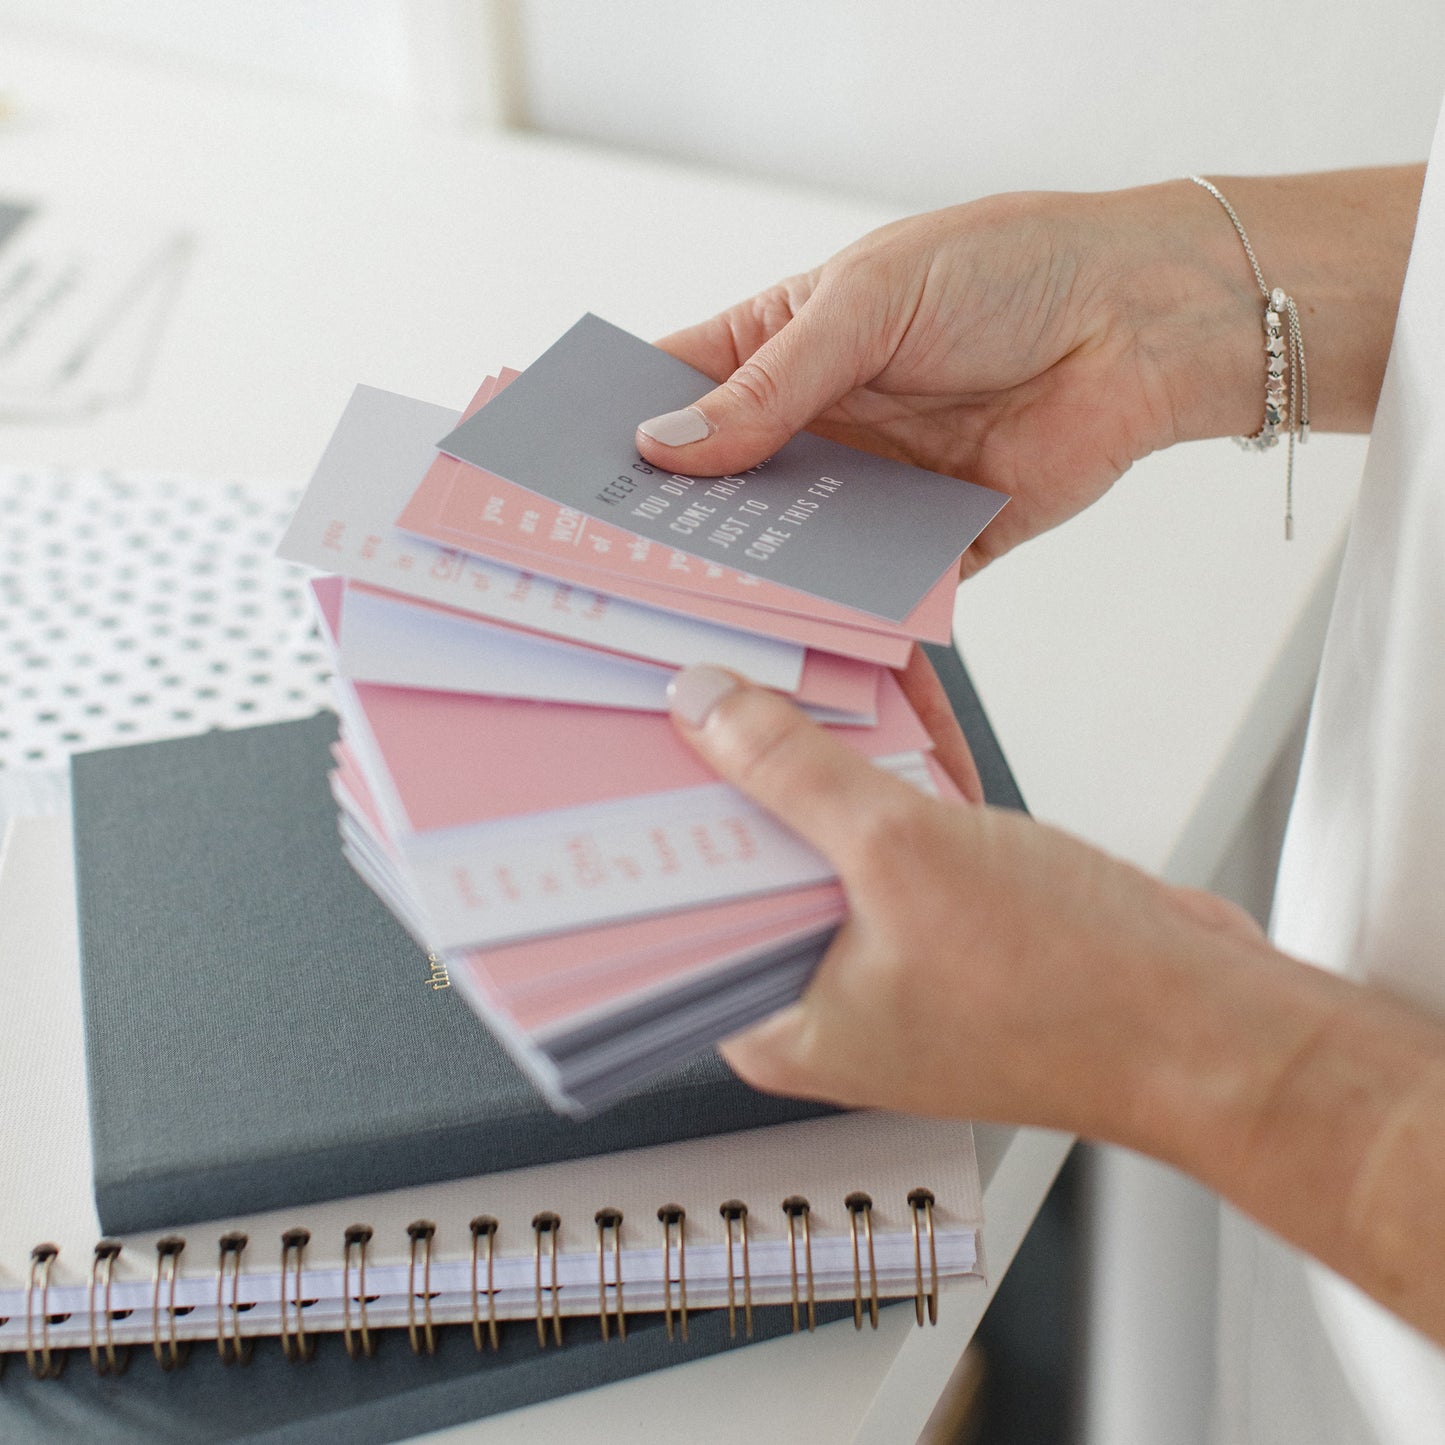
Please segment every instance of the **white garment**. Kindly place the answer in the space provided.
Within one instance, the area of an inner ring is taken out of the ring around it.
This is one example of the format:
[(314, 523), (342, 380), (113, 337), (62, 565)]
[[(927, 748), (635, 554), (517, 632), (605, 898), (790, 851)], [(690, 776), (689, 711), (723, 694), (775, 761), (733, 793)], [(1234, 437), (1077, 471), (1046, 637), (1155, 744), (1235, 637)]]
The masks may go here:
[[(1281, 949), (1354, 978), (1368, 979), (1445, 1017), (1445, 122), (1443, 115), (1435, 140), (1393, 344), (1332, 617), (1282, 860), (1272, 930)], [(1240, 1222), (1225, 1220), (1219, 1439), (1238, 1445), (1438, 1445), (1445, 1441), (1445, 1353), (1328, 1271)]]

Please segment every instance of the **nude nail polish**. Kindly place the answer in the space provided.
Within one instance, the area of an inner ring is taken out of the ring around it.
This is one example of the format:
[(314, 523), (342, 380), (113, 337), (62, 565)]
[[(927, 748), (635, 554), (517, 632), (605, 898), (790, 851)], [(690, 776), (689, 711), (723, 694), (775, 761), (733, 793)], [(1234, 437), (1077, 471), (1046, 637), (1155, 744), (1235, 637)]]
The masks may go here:
[(651, 439), (664, 445), (674, 447), (687, 445), (704, 439), (711, 435), (715, 429), (702, 412), (697, 407), (688, 407), (651, 418), (641, 423), (637, 429)]
[(673, 715), (693, 728), (701, 727), (718, 704), (739, 686), (739, 680), (734, 674), (714, 666), (700, 665), (686, 668), (677, 673), (668, 685), (667, 691), (669, 707)]

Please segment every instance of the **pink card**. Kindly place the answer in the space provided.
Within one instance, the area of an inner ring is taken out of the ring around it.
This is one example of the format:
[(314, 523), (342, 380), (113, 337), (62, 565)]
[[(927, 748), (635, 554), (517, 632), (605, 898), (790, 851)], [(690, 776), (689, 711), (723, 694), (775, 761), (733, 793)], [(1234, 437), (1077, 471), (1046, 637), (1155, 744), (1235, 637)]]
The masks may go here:
[[(581, 707), (354, 683), (347, 687), (358, 714), (346, 720), (366, 728), (377, 762), (386, 770), (409, 828), (420, 832), (713, 783), (717, 778), (681, 740), (668, 717), (609, 708)], [(932, 742), (891, 673), (879, 673), (876, 727), (830, 727), (844, 743), (870, 758), (931, 749)], [(324, 577), (311, 583), (324, 622), (334, 637), (340, 622), (344, 580)]]
[(625, 595), (661, 606), (683, 606), (678, 599), (669, 604), (661, 594), (669, 592), (823, 622), (887, 636), (947, 641), (957, 569), (951, 566), (903, 623), (894, 623), (666, 548), (611, 525), (581, 515), (482, 470), (440, 454), (397, 522), (404, 529), (433, 540), (470, 547), (501, 562), (554, 574), (557, 566), (568, 568), (568, 580), (608, 590), (611, 582), (623, 582), (642, 590)]
[(792, 922), (762, 926), (713, 943), (682, 942), (665, 953), (616, 960), (606, 972), (593, 974), (564, 988), (519, 998), (496, 984), (477, 955), (463, 955), (461, 965), (470, 975), (469, 981), (526, 1031), (537, 1036), (576, 1022), (579, 1015), (622, 1002), (631, 1002), (647, 991), (706, 973), (729, 960), (770, 951), (787, 942), (810, 938), (841, 921), (841, 911), (818, 910), (794, 915)]
[[(421, 524), (414, 513), (404, 513), (398, 524), (401, 529), (439, 544), (485, 557), (507, 566), (531, 570), (560, 581), (666, 611), (677, 612), (722, 625), (892, 667), (904, 667), (914, 642), (910, 636), (894, 635), (816, 618), (758, 608), (727, 598), (691, 594), (583, 565), (576, 560), (542, 557), (504, 543), (455, 533), (435, 523)], [(951, 577), (926, 599), (925, 607), (942, 611), (936, 596), (946, 602), (950, 625), (955, 584)], [(420, 488), (412, 500), (426, 497)]]
[[(952, 565), (902, 624), (671, 549), (615, 525), (593, 519), (516, 484), (440, 452), (397, 522), (405, 529), (438, 540), (485, 542), (488, 555), (515, 565), (546, 571), (545, 561), (559, 562), (597, 576), (578, 585), (599, 585), (606, 579), (621, 580), (873, 632), (886, 636), (946, 642), (951, 638), (952, 603), (957, 584), (957, 564)], [(462, 415), (468, 420), (521, 374), (505, 367), (498, 377), (487, 377)], [(655, 471), (639, 461), (638, 470)]]
[[(347, 721), (367, 729), (377, 763), (386, 770), (408, 829), (418, 832), (457, 827), (716, 783), (716, 777), (681, 739), (669, 718), (656, 714), (394, 688), (358, 683), (350, 686), (358, 714)], [(829, 730), (863, 756), (878, 757), (931, 749), (931, 741), (891, 674), (884, 674), (879, 690), (877, 727), (830, 726)]]
[[(624, 530), (583, 516), (439, 452), (397, 522), (403, 529), (430, 540), (636, 602), (890, 666), (904, 666), (914, 637), (946, 643), (950, 637), (957, 578), (950, 568), (903, 623), (897, 624), (661, 547)], [(483, 385), (464, 415), (470, 416), (515, 373), (504, 372), (500, 383)]]
[[(813, 933), (840, 922), (847, 912), (843, 892), (837, 884), (825, 883), (767, 896), (748, 898), (533, 939), (520, 943), (450, 954), (448, 966), (468, 970), (474, 984), (530, 1031), (745, 953), (764, 949), (800, 932)], [(358, 818), (379, 849), (395, 859), (364, 777), (345, 741), (333, 745), (333, 791), (344, 808)]]
[(592, 974), (607, 971), (624, 962), (647, 962), (671, 956), (684, 948), (703, 948), (719, 953), (748, 946), (745, 941), (755, 935), (763, 941), (802, 922), (840, 920), (846, 911), (842, 890), (837, 884), (820, 884), (772, 895), (741, 899), (478, 951), (475, 956), (478, 965), (509, 998), (520, 1000), (571, 986)]

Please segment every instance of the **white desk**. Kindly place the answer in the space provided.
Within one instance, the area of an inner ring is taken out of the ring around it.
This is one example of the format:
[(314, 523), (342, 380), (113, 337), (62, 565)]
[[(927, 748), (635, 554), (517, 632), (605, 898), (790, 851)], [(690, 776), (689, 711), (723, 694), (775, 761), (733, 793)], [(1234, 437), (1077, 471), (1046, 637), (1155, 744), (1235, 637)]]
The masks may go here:
[[(457, 137), (376, 111), (93, 59), (0, 35), (0, 84), (18, 111), (0, 130), (0, 175), (8, 192), (75, 196), (179, 218), (200, 235), (198, 255), (145, 400), (71, 427), (0, 426), (0, 458), (304, 480), (356, 380), (461, 407), (480, 375), (500, 363), (524, 365), (583, 310), (592, 309), (645, 336), (683, 325), (823, 256), (890, 216), (873, 207), (526, 137)], [(1363, 453), (1359, 443), (1320, 437), (1301, 455), (1296, 541), (1282, 543), (1282, 457), (1248, 458), (1225, 444), (1185, 448), (1143, 464), (1088, 516), (998, 564), (962, 591), (957, 617), (961, 646), (1033, 811), (1178, 882), (1207, 880), (1309, 694), (1339, 544)], [(947, 1298), (938, 1329), (918, 1331), (896, 1310), (876, 1336), (837, 1326), (450, 1431), (445, 1440), (689, 1442), (811, 1439), (897, 1445), (916, 1437), (986, 1303), (984, 1290)], [(978, 1134), (986, 1188), (986, 1256), (996, 1284), (1058, 1169), (1066, 1138), (988, 1126)]]

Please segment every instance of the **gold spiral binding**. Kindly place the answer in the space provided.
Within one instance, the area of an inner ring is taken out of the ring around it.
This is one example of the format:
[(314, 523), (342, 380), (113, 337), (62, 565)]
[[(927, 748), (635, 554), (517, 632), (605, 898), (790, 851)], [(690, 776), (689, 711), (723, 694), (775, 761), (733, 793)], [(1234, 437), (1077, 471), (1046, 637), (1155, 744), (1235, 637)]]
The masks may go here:
[[(240, 1313), (239, 1286), (241, 1270), (241, 1257), (249, 1242), (245, 1233), (229, 1232), (220, 1237), (218, 1243), (219, 1255), (216, 1294), (216, 1344), (218, 1355), (224, 1365), (250, 1363), (251, 1344), (243, 1340), (240, 1329)], [(224, 1306), (224, 1289), (228, 1259), (230, 1263), (231, 1290), (229, 1306)]]
[(807, 1327), (810, 1332), (816, 1330), (816, 1315), (814, 1277), (811, 1244), (810, 1214), (811, 1206), (806, 1198), (794, 1195), (784, 1200), (782, 1206), (788, 1220), (788, 1234), (791, 1292), (792, 1329), (796, 1333), (800, 1328), (797, 1252), (797, 1233), (800, 1220), (805, 1256), (806, 1284), (806, 1309)]
[(853, 1192), (846, 1197), (844, 1203), (848, 1211), (853, 1265), (854, 1301), (853, 1317), (856, 1330), (862, 1330), (863, 1300), (858, 1230), (861, 1216), (866, 1243), (869, 1277), (869, 1315), (872, 1328), (877, 1330), (879, 1317), (878, 1289), (872, 1220), (872, 1198), (865, 1192)]
[(663, 1278), (665, 1293), (665, 1320), (669, 1341), (674, 1339), (671, 1255), (673, 1230), (676, 1229), (679, 1291), (679, 1333), (685, 1343), (688, 1339), (687, 1287), (685, 1253), (685, 1235), (686, 1213), (681, 1205), (669, 1204), (660, 1208), (656, 1214), (663, 1227), (664, 1242), (663, 1253)]
[[(152, 1352), (161, 1369), (169, 1372), (184, 1361), (185, 1353), (178, 1343), (176, 1328), (177, 1311), (175, 1300), (176, 1285), (179, 1272), (179, 1259), (187, 1241), (182, 1236), (165, 1236), (156, 1241), (156, 1262), (153, 1280), (152, 1303)], [(167, 1336), (163, 1345), (160, 1327), (160, 1297), (163, 1278), (167, 1283), (167, 1297), (166, 1311), (168, 1322)]]
[(547, 1211), (533, 1217), (532, 1226), (534, 1231), (535, 1295), (536, 1326), (539, 1348), (547, 1348), (545, 1316), (543, 1310), (542, 1255), (542, 1235), (547, 1234), (550, 1239), (550, 1312), (552, 1331), (555, 1344), (560, 1346), (562, 1342), (558, 1271), (558, 1245), (561, 1221), (557, 1214)]
[[(123, 1373), (129, 1361), (130, 1351), (128, 1346), (117, 1352), (113, 1338), (113, 1313), (111, 1307), (111, 1296), (116, 1261), (122, 1250), (121, 1243), (111, 1239), (102, 1239), (96, 1243), (93, 1250), (88, 1299), (89, 1321), (89, 1354), (92, 1366), (97, 1374), (118, 1376)], [(97, 1337), (96, 1293), (98, 1287), (103, 1288), (102, 1312), (105, 1320), (105, 1338), (103, 1348)]]
[[(915, 1311), (917, 1324), (921, 1326), (924, 1321), (925, 1297), (929, 1323), (936, 1325), (938, 1316), (938, 1273), (936, 1243), (933, 1210), (936, 1198), (930, 1190), (919, 1188), (910, 1191), (907, 1197), (911, 1212), (915, 1270)], [(926, 1296), (924, 1288), (921, 1243), (920, 1215), (924, 1220), (927, 1228), (930, 1260), (930, 1281)]]
[[(370, 1300), (366, 1291), (366, 1269), (367, 1247), (374, 1234), (372, 1227), (362, 1224), (352, 1224), (344, 1230), (343, 1281), (343, 1341), (349, 1358), (372, 1357), (375, 1353), (375, 1344), (371, 1336), (367, 1311)], [(359, 1325), (354, 1338), (351, 1314), (352, 1295), (350, 1281), (353, 1251), (357, 1257), (358, 1291), (356, 1296), (359, 1312)]]
[(470, 1220), (471, 1239), (472, 1336), (475, 1350), (480, 1353), (484, 1349), (480, 1313), (478, 1284), (479, 1242), (483, 1236), (487, 1241), (486, 1275), (487, 1279), (486, 1291), (488, 1299), (487, 1335), (493, 1352), (500, 1348), (495, 1298), (494, 1273), (495, 1243), (500, 1224), (494, 1217), (481, 1215)]
[(749, 1208), (743, 1201), (734, 1199), (723, 1202), (719, 1211), (725, 1221), (727, 1255), (728, 1317), (729, 1338), (736, 1338), (735, 1273), (733, 1263), (733, 1225), (737, 1224), (740, 1236), (743, 1273), (745, 1332), (748, 1339), (753, 1338), (753, 1314), (747, 1220)]
[[(32, 1375), (37, 1379), (57, 1378), (63, 1369), (64, 1355), (57, 1351), (53, 1358), (48, 1335), (49, 1323), (48, 1296), (52, 1268), (60, 1248), (51, 1242), (35, 1245), (31, 1252), (26, 1297), (26, 1360)], [(40, 1293), (40, 1331), (39, 1364), (34, 1339), (35, 1293), (38, 1286)]]
[(626, 1323), (623, 1294), (623, 1280), (620, 1237), (623, 1220), (622, 1211), (612, 1207), (604, 1207), (595, 1214), (594, 1219), (597, 1226), (598, 1288), (599, 1315), (603, 1342), (609, 1342), (609, 1314), (607, 1306), (607, 1287), (605, 1263), (606, 1245), (605, 1237), (608, 1230), (612, 1231), (616, 1306), (616, 1326), (619, 1340), (626, 1340)]
[[(294, 1363), (303, 1363), (311, 1358), (313, 1347), (305, 1332), (301, 1317), (304, 1301), (302, 1282), (304, 1249), (310, 1240), (310, 1232), (303, 1228), (290, 1228), (281, 1235), (282, 1247), (280, 1305), (281, 1309), (281, 1343), (284, 1356)], [(288, 1299), (287, 1281), (289, 1273), (294, 1273), (295, 1287)], [(294, 1309), (294, 1329), (291, 1322)]]
[(418, 1244), (424, 1245), (422, 1291), (424, 1322), (421, 1329), (421, 1336), (425, 1341), (426, 1354), (435, 1354), (436, 1344), (432, 1313), (430, 1282), (432, 1243), (436, 1233), (436, 1225), (428, 1220), (418, 1220), (406, 1227), (410, 1243), (408, 1289), (408, 1334), (413, 1354), (421, 1354), (415, 1307), (418, 1296), (416, 1277)]

